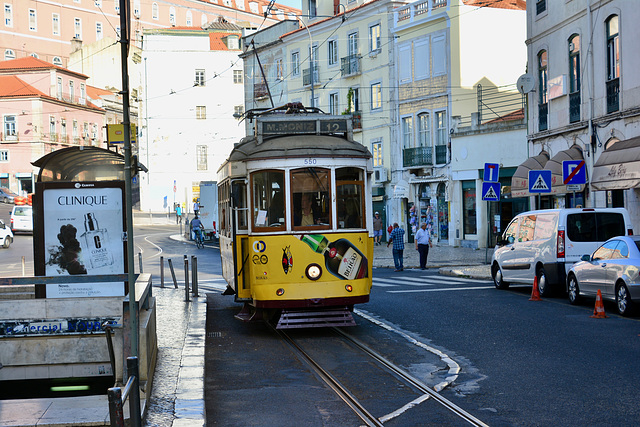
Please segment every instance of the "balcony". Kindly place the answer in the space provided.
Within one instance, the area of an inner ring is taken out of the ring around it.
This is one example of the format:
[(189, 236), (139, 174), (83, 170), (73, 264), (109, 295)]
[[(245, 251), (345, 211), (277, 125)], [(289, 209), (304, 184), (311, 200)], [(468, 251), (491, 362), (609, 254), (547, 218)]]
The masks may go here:
[(308, 68), (303, 70), (303, 85), (307, 86), (311, 85), (312, 79), (313, 77), (313, 82), (314, 86), (318, 84), (320, 82), (319, 77), (319, 70), (317, 65), (314, 65), (313, 70), (313, 76), (311, 72), (311, 67)]
[(355, 111), (351, 113), (353, 120), (353, 129), (356, 130), (361, 130), (362, 128), (362, 112), (360, 111)]
[(581, 117), (581, 100), (580, 91), (572, 93), (569, 94), (569, 105), (570, 123), (579, 122)]
[(606, 82), (607, 104), (607, 113), (611, 113), (614, 112), (619, 111), (619, 78), (615, 78)]
[(398, 8), (395, 14), (395, 25), (407, 22), (413, 22), (422, 15), (428, 16), (438, 9), (447, 7), (448, 0), (421, 0), (419, 1), (415, 1), (409, 5)]
[(353, 76), (361, 74), (361, 60), (360, 56), (356, 55), (349, 55), (349, 56), (341, 58), (341, 76), (346, 77)]
[(446, 164), (447, 162), (447, 145), (437, 145), (435, 146), (436, 156), (436, 164)]
[(549, 104), (545, 103), (544, 104), (540, 104), (538, 105), (538, 109), (539, 131), (543, 131), (548, 129), (548, 105)]
[(433, 166), (433, 151), (431, 146), (421, 146), (423, 147), (407, 148), (403, 149), (403, 167), (416, 167)]
[(267, 84), (263, 83), (257, 83), (255, 84), (254, 85), (254, 98), (263, 98), (268, 96)]

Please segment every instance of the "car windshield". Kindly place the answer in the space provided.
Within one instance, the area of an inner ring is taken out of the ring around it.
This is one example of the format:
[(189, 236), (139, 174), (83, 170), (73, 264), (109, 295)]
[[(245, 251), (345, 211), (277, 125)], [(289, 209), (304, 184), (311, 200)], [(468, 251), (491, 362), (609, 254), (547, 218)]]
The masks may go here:
[(31, 214), (31, 212), (32, 208), (20, 207), (16, 207), (14, 213), (15, 216), (26, 216)]

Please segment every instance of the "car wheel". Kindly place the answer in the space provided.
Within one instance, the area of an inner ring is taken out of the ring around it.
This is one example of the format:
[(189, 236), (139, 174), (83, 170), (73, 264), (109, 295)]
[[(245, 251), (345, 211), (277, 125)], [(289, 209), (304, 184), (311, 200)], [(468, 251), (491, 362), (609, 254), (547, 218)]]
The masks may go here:
[(9, 236), (6, 236), (3, 243), (3, 247), (5, 248), (9, 248), (11, 243), (11, 240)]
[(616, 289), (616, 303), (619, 315), (626, 316), (630, 314), (632, 307), (632, 302), (627, 288), (624, 283), (620, 283)]
[(578, 303), (579, 297), (579, 287), (578, 282), (576, 277), (573, 274), (569, 276), (568, 285), (568, 296), (570, 304), (575, 305)]
[(538, 280), (538, 288), (540, 296), (548, 297), (551, 293), (551, 289), (547, 280), (545, 271), (543, 267), (539, 267), (537, 271), (536, 276)]
[(492, 277), (494, 282), (494, 286), (498, 289), (506, 289), (509, 287), (509, 283), (505, 282), (503, 278), (502, 272), (498, 264), (496, 262), (492, 267)]

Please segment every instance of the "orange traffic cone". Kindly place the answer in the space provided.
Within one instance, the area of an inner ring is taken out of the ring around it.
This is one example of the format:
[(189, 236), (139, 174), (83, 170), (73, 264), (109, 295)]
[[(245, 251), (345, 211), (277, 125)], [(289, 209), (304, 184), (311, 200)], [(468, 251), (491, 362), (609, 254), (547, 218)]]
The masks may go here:
[(606, 318), (609, 316), (606, 316), (602, 299), (601, 289), (598, 289), (597, 294), (595, 306), (593, 315), (589, 317), (594, 318)]
[(538, 280), (537, 275), (534, 279), (531, 297), (528, 301), (541, 301), (538, 285)]

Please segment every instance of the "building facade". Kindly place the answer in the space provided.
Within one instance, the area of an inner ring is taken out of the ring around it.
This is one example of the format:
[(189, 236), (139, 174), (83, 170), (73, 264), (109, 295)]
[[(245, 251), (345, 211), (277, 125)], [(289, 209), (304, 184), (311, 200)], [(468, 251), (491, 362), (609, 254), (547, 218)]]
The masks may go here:
[(190, 213), (193, 199), (198, 197), (200, 181), (216, 181), (218, 168), (227, 157), (233, 147), (244, 135), (244, 128), (238, 119), (244, 110), (243, 85), (244, 81), (243, 64), (239, 57), (242, 28), (228, 23), (210, 24), (206, 30), (199, 28), (180, 28), (144, 31), (145, 47), (143, 54), (143, 86), (145, 110), (138, 143), (141, 162), (147, 166), (149, 172), (140, 176), (141, 196), (141, 211), (172, 211), (174, 203), (181, 203)]
[[(553, 179), (551, 193), (540, 198), (540, 207), (625, 207), (629, 210), (634, 228), (640, 230), (640, 162), (640, 147), (637, 139), (640, 135), (640, 77), (636, 71), (640, 58), (637, 42), (639, 30), (635, 23), (640, 13), (634, 2), (615, 0), (604, 2), (589, 0), (574, 0), (569, 2), (536, 1), (527, 3), (527, 35), (529, 74), (534, 83), (528, 94), (529, 136), (529, 154), (542, 160), (541, 168), (551, 170)], [(583, 163), (586, 170), (586, 183), (564, 185), (568, 177), (562, 167), (565, 160)], [(521, 194), (528, 195), (524, 179), (514, 182), (514, 187), (520, 187)], [(531, 206), (538, 205), (538, 199), (531, 197)]]
[(35, 184), (35, 169), (30, 163), (55, 150), (71, 146), (101, 146), (104, 141), (105, 110), (94, 104), (89, 96), (91, 92), (87, 84), (88, 76), (74, 72), (32, 57), (26, 57), (18, 59), (0, 62), (0, 116), (2, 120), (2, 132), (0, 136), (0, 186), (8, 188), (17, 193), (24, 195), (34, 192)]

